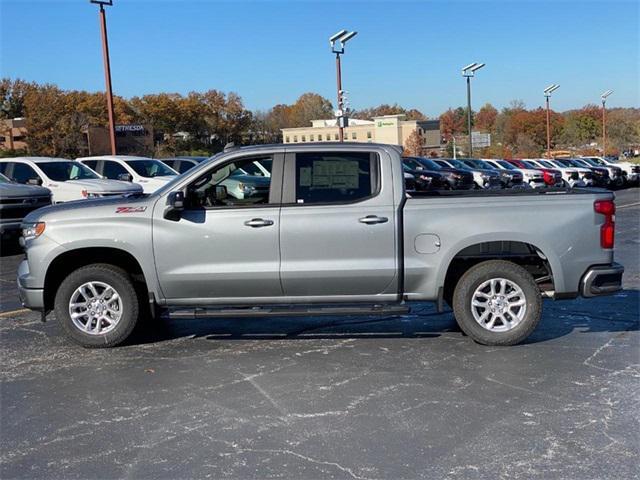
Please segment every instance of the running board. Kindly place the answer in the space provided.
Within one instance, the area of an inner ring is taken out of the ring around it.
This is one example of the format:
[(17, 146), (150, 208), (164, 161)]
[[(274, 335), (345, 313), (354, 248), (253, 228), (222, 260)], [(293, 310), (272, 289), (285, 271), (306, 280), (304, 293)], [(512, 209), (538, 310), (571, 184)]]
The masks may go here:
[(185, 308), (175, 307), (168, 312), (170, 318), (180, 319), (191, 318), (247, 317), (305, 316), (372, 315), (400, 315), (409, 313), (409, 307), (400, 304), (384, 305), (340, 306), (323, 307), (315, 306), (302, 306), (244, 307), (208, 308)]

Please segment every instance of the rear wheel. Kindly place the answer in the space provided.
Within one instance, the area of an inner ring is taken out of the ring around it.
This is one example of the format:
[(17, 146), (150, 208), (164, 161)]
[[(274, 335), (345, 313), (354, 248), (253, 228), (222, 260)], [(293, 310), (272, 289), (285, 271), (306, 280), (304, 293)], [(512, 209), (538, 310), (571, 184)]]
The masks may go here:
[(123, 343), (135, 328), (139, 315), (139, 300), (130, 277), (124, 270), (109, 264), (94, 264), (74, 270), (60, 285), (55, 298), (55, 313), (68, 337), (75, 342), (85, 347), (111, 347)]
[(455, 317), (461, 329), (477, 342), (486, 345), (514, 345), (526, 339), (535, 329), (541, 318), (542, 302), (540, 291), (532, 275), (522, 267), (511, 262), (499, 260), (492, 260), (477, 264), (464, 273), (456, 285), (453, 296), (453, 308)]

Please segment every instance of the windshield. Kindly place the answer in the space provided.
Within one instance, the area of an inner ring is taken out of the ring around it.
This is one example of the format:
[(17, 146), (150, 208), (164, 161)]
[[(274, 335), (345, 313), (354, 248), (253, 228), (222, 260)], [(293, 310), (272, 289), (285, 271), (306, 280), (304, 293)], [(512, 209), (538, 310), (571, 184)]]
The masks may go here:
[(442, 167), (432, 160), (430, 159), (422, 158), (418, 160), (418, 161), (427, 168), (434, 170), (438, 170), (442, 168)]
[(463, 162), (472, 167), (472, 168), (481, 169), (491, 169), (489, 166), (485, 165), (483, 161), (477, 160), (464, 160)]
[(42, 162), (37, 163), (38, 166), (50, 180), (63, 182), (70, 180), (95, 179), (99, 179), (100, 177), (90, 169), (81, 163), (72, 161), (56, 161), (54, 162)]
[(178, 174), (159, 160), (148, 159), (146, 160), (129, 160), (125, 162), (128, 165), (139, 175), (143, 177), (170, 176), (174, 176)]
[(572, 166), (582, 168), (588, 167), (590, 166), (579, 161), (572, 159), (566, 161)]
[(404, 164), (408, 169), (418, 170), (422, 170), (425, 167), (417, 160), (413, 158), (406, 157), (402, 159)]
[(508, 170), (516, 170), (516, 166), (515, 168), (513, 165), (506, 161), (502, 160), (498, 160), (497, 163), (504, 168)]
[(548, 161), (539, 160), (541, 161), (538, 162), (543, 166), (549, 168), (557, 168), (557, 165), (555, 165), (552, 163)]
[(598, 167), (600, 166), (597, 162), (592, 159), (588, 158), (583, 158), (579, 160), (581, 160), (581, 163), (585, 163), (591, 166)]
[(560, 160), (556, 159), (555, 162), (560, 165), (566, 167), (572, 167), (575, 165), (571, 164), (568, 160)]
[(590, 163), (600, 166), (606, 166), (607, 164), (606, 162), (599, 158), (595, 157), (590, 157), (587, 159), (586, 157), (585, 160), (590, 161)]
[(532, 162), (527, 160), (524, 160), (522, 161), (525, 166), (532, 169), (535, 169), (540, 168)]
[(452, 159), (450, 159), (446, 161), (456, 168), (466, 170), (471, 170), (471, 167), (470, 167), (461, 161)]

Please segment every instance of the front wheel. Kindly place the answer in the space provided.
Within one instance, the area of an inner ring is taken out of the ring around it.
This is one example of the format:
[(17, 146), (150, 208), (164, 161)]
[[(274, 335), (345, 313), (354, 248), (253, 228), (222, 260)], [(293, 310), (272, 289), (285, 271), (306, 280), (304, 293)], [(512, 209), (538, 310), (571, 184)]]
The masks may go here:
[(56, 316), (68, 337), (80, 346), (96, 348), (115, 346), (124, 342), (135, 328), (139, 315), (139, 301), (133, 284), (128, 274), (120, 268), (107, 264), (92, 264), (75, 270), (62, 282), (56, 294), (54, 307)]
[(499, 260), (492, 260), (477, 264), (464, 273), (456, 285), (453, 296), (453, 309), (455, 317), (461, 329), (478, 343), (485, 345), (513, 345), (521, 342), (533, 332), (540, 320), (542, 309), (542, 300), (540, 292), (532, 275), (522, 267), (511, 262)]

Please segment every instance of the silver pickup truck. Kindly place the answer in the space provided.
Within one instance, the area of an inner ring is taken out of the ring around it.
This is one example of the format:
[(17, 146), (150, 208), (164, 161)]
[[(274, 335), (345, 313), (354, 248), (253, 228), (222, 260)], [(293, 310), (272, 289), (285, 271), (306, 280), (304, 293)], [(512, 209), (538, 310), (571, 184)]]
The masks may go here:
[[(69, 203), (37, 210), (25, 219), (23, 235), (26, 257), (19, 267), (18, 282), (23, 305), (42, 312), (43, 319), (52, 310), (70, 338), (85, 347), (110, 347), (124, 342), (142, 318), (152, 319), (167, 311), (170, 316), (227, 317), (306, 315), (400, 314), (408, 312), (412, 302), (435, 301), (440, 312), (449, 304), (462, 330), (477, 342), (489, 345), (510, 345), (523, 341), (535, 328), (541, 316), (542, 296), (561, 299), (609, 294), (620, 289), (623, 267), (613, 262), (614, 194), (598, 189), (406, 192), (401, 154), (394, 146), (373, 144), (327, 143), (230, 148), (178, 177), (152, 195)], [(230, 174), (255, 161), (269, 167), (268, 185), (240, 198), (229, 196), (223, 183)]]

